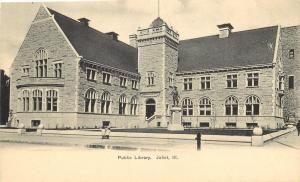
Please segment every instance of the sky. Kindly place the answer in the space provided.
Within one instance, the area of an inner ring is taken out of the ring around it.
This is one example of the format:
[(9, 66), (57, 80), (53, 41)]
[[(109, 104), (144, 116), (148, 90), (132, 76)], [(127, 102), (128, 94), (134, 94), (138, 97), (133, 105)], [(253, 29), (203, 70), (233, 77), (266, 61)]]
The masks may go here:
[[(218, 34), (217, 24), (230, 23), (234, 26), (234, 31), (238, 31), (276, 25), (280, 25), (284, 27), (289, 26), (300, 25), (300, 0), (160, 0), (159, 16), (167, 22), (167, 24), (177, 30), (180, 36), (180, 40), (189, 39), (204, 36)], [(43, 2), (46, 6), (74, 19), (78, 19), (84, 17), (90, 19), (90, 26), (102, 32), (108, 32), (113, 31), (119, 33), (119, 40), (129, 43), (128, 37), (130, 34), (135, 33), (138, 27), (147, 28), (150, 24), (158, 15), (158, 0), (97, 0), (99, 1)], [(0, 7), (0, 69), (4, 69), (8, 75), (10, 66), (14, 59), (38, 10), (42, 2), (26, 3), (22, 2), (14, 3), (1, 0)]]

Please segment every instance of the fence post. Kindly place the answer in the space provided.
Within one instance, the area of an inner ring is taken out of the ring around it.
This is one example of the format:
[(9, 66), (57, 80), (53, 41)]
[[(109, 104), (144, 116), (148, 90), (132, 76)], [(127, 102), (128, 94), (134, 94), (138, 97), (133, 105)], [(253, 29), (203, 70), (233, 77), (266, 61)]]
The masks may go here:
[(201, 133), (200, 132), (198, 133), (197, 134), (195, 139), (197, 140), (197, 150), (201, 150)]

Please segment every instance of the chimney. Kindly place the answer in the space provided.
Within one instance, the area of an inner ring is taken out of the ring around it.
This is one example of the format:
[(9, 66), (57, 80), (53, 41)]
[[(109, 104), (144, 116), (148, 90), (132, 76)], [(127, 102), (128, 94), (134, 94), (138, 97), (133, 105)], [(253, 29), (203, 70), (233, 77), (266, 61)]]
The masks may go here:
[(81, 22), (79, 23), (81, 23), (85, 26), (89, 26), (89, 22), (90, 20), (86, 18), (81, 18), (77, 20)]
[(225, 38), (229, 37), (230, 34), (232, 29), (234, 28), (230, 23), (226, 23), (226, 24), (217, 25), (217, 26), (219, 29), (219, 38)]
[(116, 41), (118, 41), (118, 35), (120, 35), (115, 32), (107, 32), (109, 33), (105, 33), (110, 36), (111, 36), (112, 39)]
[(137, 35), (135, 34), (131, 34), (133, 35), (129, 35), (129, 38), (130, 46), (137, 48)]

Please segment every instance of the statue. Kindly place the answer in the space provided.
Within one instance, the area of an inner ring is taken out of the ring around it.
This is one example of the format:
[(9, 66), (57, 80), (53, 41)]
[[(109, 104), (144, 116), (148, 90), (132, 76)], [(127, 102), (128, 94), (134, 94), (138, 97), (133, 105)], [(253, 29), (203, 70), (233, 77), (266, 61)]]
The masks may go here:
[(174, 87), (174, 89), (171, 93), (171, 94), (173, 98), (173, 106), (178, 106), (179, 104), (179, 98), (180, 98), (179, 94), (177, 90), (177, 87)]

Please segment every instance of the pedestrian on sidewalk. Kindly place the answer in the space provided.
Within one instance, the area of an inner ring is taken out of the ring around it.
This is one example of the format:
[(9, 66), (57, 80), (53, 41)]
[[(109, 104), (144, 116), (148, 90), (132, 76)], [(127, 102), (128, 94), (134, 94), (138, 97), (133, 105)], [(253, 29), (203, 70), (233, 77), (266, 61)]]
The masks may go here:
[(299, 137), (300, 131), (300, 122), (299, 120), (296, 126), (298, 134)]

